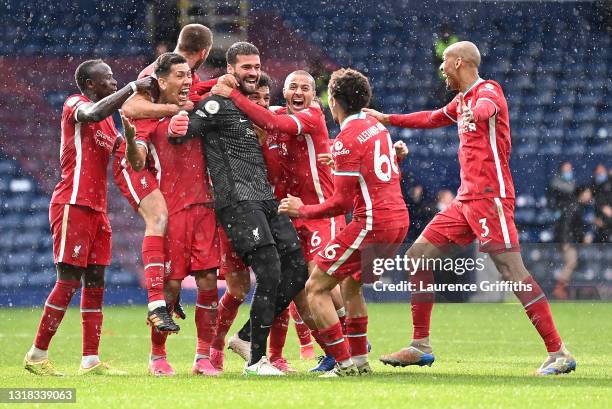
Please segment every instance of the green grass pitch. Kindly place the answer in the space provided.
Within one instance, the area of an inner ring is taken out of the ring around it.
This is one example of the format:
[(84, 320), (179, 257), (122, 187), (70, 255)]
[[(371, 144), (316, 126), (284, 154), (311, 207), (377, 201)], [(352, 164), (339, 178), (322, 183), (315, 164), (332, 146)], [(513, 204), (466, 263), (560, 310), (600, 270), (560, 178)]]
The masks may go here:
[[(612, 304), (565, 303), (552, 305), (558, 328), (578, 362), (577, 372), (563, 376), (540, 378), (533, 376), (533, 371), (545, 357), (545, 349), (519, 304), (496, 304), (436, 305), (432, 319), (432, 340), (437, 360), (432, 367), (394, 368), (382, 365), (377, 359), (380, 354), (394, 351), (405, 345), (411, 334), (409, 304), (374, 304), (369, 306), (370, 321), (369, 336), (373, 349), (370, 356), (375, 372), (374, 376), (338, 379), (318, 379), (305, 372), (315, 361), (300, 361), (293, 327), (289, 332), (285, 355), (300, 374), (274, 379), (252, 379), (241, 376), (243, 361), (230, 351), (226, 351), (226, 370), (223, 376), (215, 379), (191, 376), (190, 371), (195, 346), (193, 308), (188, 308), (188, 319), (182, 323), (182, 333), (170, 337), (168, 344), (169, 359), (178, 375), (172, 378), (155, 378), (147, 375), (148, 333), (144, 322), (145, 306), (106, 308), (101, 353), (103, 359), (130, 373), (128, 377), (77, 377), (76, 373), (80, 360), (80, 316), (77, 308), (71, 308), (51, 345), (50, 356), (58, 368), (68, 375), (63, 378), (41, 378), (22, 370), (22, 360), (33, 339), (41, 310), (0, 309), (0, 387), (76, 387), (77, 403), (60, 407), (105, 408), (141, 408), (154, 409), (177, 408), (372, 408), (612, 408)], [(247, 308), (243, 307), (230, 335), (247, 316)], [(0, 404), (4, 407), (36, 407), (32, 404)]]

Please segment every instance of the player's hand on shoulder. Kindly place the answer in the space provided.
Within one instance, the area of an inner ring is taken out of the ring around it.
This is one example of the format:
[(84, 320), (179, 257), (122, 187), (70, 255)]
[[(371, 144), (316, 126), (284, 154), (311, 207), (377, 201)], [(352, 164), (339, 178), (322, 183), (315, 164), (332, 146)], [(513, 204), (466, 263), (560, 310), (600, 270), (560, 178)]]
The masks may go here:
[(218, 78), (217, 85), (222, 84), (228, 87), (233, 88), (238, 88), (239, 85), (237, 80), (233, 74), (225, 74)]
[(398, 140), (400, 141), (395, 142), (393, 146), (395, 150), (396, 156), (399, 162), (406, 158), (409, 153), (409, 150), (407, 146), (404, 141)]
[(362, 108), (362, 112), (366, 113), (366, 115), (373, 117), (377, 120), (384, 125), (389, 125), (390, 123), (388, 114), (385, 114), (370, 108)]
[(335, 163), (333, 157), (331, 153), (321, 153), (317, 155), (317, 160), (320, 164), (332, 167), (333, 168), (335, 167)]
[(298, 197), (293, 196), (288, 193), (287, 197), (282, 199), (279, 206), (278, 210), (279, 214), (286, 214), (290, 217), (294, 218), (299, 217), (299, 210), (303, 205), (302, 200)]
[(158, 84), (157, 85), (157, 81), (154, 77), (150, 76), (146, 76), (146, 77), (136, 80), (134, 83), (136, 87), (137, 92), (148, 92), (153, 90), (157, 88)]
[(124, 135), (127, 141), (127, 142), (131, 142), (135, 140), (136, 129), (132, 122), (125, 116), (121, 110), (120, 109), (120, 113), (123, 126), (124, 130)]
[(172, 117), (169, 124), (168, 129), (168, 133), (170, 137), (181, 137), (186, 135), (188, 129), (189, 123), (189, 117), (187, 111), (181, 111)]
[(215, 95), (221, 96), (227, 98), (229, 98), (230, 95), (233, 90), (234, 89), (228, 86), (223, 83), (219, 82), (211, 89), (211, 93)]

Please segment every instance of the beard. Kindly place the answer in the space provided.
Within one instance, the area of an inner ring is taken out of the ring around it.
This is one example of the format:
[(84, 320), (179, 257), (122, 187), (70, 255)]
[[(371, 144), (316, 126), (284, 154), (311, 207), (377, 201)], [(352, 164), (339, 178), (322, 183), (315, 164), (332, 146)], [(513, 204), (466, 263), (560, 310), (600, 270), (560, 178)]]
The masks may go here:
[(235, 73), (234, 76), (236, 79), (238, 83), (238, 87), (239, 91), (245, 95), (249, 95), (255, 92), (257, 88), (257, 84), (258, 80), (256, 80), (254, 87), (249, 84), (245, 83), (246, 82), (237, 75)]

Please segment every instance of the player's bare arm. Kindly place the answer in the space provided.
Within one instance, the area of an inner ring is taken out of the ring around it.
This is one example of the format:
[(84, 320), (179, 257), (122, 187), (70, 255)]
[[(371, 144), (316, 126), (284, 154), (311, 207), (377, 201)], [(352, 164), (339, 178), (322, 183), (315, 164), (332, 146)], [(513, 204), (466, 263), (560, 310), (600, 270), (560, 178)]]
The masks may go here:
[[(77, 112), (77, 118), (79, 122), (98, 122), (106, 118), (111, 115), (120, 108), (123, 103), (132, 95), (138, 91), (148, 91), (153, 85), (153, 79), (149, 78), (144, 78), (130, 83), (118, 91), (106, 97), (95, 103), (91, 104), (82, 105)], [(112, 72), (108, 74), (112, 77)]]
[(146, 161), (147, 150), (144, 146), (136, 143), (135, 139), (136, 131), (135, 127), (127, 117), (122, 112), (121, 116), (126, 140), (126, 158), (134, 170), (139, 171), (143, 169)]
[[(139, 92), (127, 100), (123, 105), (122, 109), (127, 116), (133, 119), (156, 118), (162, 118), (168, 116), (176, 115), (181, 110), (180, 106), (173, 104), (161, 104), (152, 102), (150, 95), (146, 92)], [(190, 107), (193, 108), (193, 103)]]

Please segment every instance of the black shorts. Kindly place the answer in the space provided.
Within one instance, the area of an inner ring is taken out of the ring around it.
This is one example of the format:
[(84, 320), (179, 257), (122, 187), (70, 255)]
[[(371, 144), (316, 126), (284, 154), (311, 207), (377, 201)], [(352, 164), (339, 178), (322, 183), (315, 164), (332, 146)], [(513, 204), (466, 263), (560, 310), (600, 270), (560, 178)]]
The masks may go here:
[(287, 253), (301, 249), (301, 244), (293, 224), (287, 215), (278, 214), (278, 201), (273, 200), (265, 201), (242, 201), (217, 210), (217, 218), (238, 255), (244, 260), (246, 255), (256, 249), (271, 244), (275, 245), (280, 257)]

